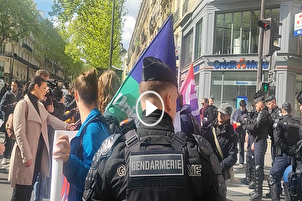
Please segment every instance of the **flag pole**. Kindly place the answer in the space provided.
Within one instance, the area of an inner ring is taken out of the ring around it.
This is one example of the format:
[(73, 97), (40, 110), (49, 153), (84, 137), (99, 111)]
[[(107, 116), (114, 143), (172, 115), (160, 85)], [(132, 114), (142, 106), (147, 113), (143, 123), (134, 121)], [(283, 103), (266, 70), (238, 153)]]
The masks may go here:
[(111, 29), (111, 33), (110, 46), (109, 62), (108, 70), (110, 70), (110, 69), (112, 65), (112, 61), (113, 47), (113, 43), (114, 27), (114, 23), (115, 7), (115, 0), (113, 0), (112, 15)]

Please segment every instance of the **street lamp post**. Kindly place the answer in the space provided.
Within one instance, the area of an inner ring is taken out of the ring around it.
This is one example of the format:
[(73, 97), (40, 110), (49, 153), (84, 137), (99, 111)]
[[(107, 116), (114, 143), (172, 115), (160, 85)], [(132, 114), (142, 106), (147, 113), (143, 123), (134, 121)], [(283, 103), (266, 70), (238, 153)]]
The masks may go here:
[(112, 61), (113, 47), (113, 41), (114, 27), (114, 23), (115, 7), (115, 0), (113, 0), (112, 15), (111, 31), (110, 47), (109, 62), (108, 70), (110, 70), (110, 69), (112, 65)]
[(10, 68), (11, 71), (9, 77), (9, 83), (11, 83), (13, 79), (13, 75), (14, 63), (15, 58), (17, 55), (15, 52), (14, 54), (12, 50), (11, 61), (11, 70)]
[(26, 79), (28, 83), (29, 80), (29, 64), (28, 62), (27, 69), (27, 74)]

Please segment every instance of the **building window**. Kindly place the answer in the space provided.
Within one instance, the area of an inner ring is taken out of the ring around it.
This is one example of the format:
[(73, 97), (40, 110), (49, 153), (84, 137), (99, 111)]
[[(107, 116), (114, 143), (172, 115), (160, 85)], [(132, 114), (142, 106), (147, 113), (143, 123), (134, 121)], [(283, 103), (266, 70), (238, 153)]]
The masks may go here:
[[(253, 99), (256, 89), (257, 82), (256, 77), (257, 72), (245, 72), (241, 71), (235, 72), (234, 71), (230, 72), (223, 72), (212, 72), (211, 94), (215, 97), (215, 103), (218, 105), (222, 103), (222, 102), (226, 102), (230, 104), (235, 109), (237, 105), (237, 96), (243, 96), (247, 97), (248, 102), (247, 103), (249, 109), (252, 104), (254, 99)], [(267, 71), (263, 72), (264, 80), (267, 80), (268, 75)], [(271, 91), (270, 94), (274, 94)]]
[(222, 54), (221, 50), (223, 45), (224, 31), (224, 16), (223, 14), (220, 14), (216, 15), (216, 25), (215, 29), (216, 31), (215, 40), (215, 44), (214, 48), (215, 50), (215, 54)]
[(200, 57), (201, 56), (202, 40), (202, 25), (203, 19), (202, 19), (196, 24), (196, 28), (195, 41), (196, 41), (195, 44), (196, 44), (195, 47), (195, 54), (194, 59), (196, 59)]
[(0, 49), (1, 53), (1, 54), (5, 54), (5, 44), (2, 44), (1, 51)]
[(181, 63), (183, 64), (180, 66), (184, 66), (189, 63), (192, 62), (192, 58), (193, 42), (193, 30), (189, 31), (184, 37), (184, 39), (182, 47), (183, 47), (182, 52), (183, 58)]
[[(214, 47), (214, 54), (231, 54), (254, 53), (258, 53), (258, 41), (259, 29), (257, 23), (260, 18), (260, 11), (247, 11), (245, 12), (223, 13), (216, 15)], [(267, 9), (265, 13), (265, 18), (271, 17), (279, 20), (280, 13), (279, 8), (275, 9)]]

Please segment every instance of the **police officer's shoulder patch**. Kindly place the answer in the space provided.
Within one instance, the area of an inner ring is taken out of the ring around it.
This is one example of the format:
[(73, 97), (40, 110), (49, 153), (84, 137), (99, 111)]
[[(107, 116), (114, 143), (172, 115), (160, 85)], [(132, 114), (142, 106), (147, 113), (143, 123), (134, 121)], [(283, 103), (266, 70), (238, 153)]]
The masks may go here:
[(283, 115), (282, 117), (276, 118), (274, 121), (272, 128), (274, 129), (278, 126), (278, 122), (282, 120), (283, 119)]
[(116, 170), (117, 175), (121, 177), (125, 176), (126, 172), (126, 166), (124, 164), (120, 164), (117, 168), (117, 172)]
[(203, 137), (202, 136), (193, 134), (194, 137), (197, 142), (198, 146), (198, 150), (202, 152), (202, 153), (206, 155), (211, 155), (209, 154), (213, 153), (213, 150), (209, 142)]
[(93, 159), (91, 166), (91, 168), (97, 168), (99, 161), (100, 161), (104, 158), (108, 158), (112, 153), (112, 148), (115, 143), (117, 140), (121, 135), (122, 134), (112, 134), (104, 140), (101, 146), (94, 156)]

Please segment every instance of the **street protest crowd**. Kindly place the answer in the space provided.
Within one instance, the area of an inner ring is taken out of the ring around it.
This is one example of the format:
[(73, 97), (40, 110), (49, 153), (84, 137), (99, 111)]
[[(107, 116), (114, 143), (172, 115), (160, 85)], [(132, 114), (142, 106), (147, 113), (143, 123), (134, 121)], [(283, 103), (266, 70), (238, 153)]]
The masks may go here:
[[(218, 107), (214, 105), (214, 96), (206, 97), (201, 100), (201, 108), (198, 115), (193, 115), (191, 105), (186, 103), (184, 96), (178, 90), (178, 84), (175, 74), (167, 64), (154, 57), (143, 57), (141, 78), (139, 88), (141, 112), (141, 123), (134, 119), (116, 115), (120, 108), (108, 107), (119, 90), (120, 80), (113, 70), (107, 70), (98, 78), (95, 70), (88, 70), (82, 73), (71, 86), (68, 82), (63, 87), (49, 79), (49, 72), (40, 69), (29, 83), (23, 85), (14, 79), (10, 85), (6, 84), (1, 91), (1, 99), (0, 106), (6, 123), (0, 128), (5, 134), (5, 143), (0, 145), (0, 153), (4, 156), (1, 163), (10, 165), (8, 178), (13, 188), (12, 200), (30, 200), (33, 192), (34, 200), (42, 200), (50, 197), (51, 167), (51, 159), (63, 160), (63, 174), (67, 180), (69, 186), (66, 199), (74, 201), (83, 200), (226, 200), (226, 182), (234, 176), (233, 167), (238, 160), (239, 168), (246, 168), (246, 176), (240, 181), (251, 189), (250, 200), (260, 200), (265, 196), (278, 201), (283, 188), (286, 200), (299, 200), (302, 196), (301, 190), (302, 147), (300, 122), (291, 116), (292, 106), (287, 100), (278, 108), (274, 94), (266, 97), (262, 90), (256, 91), (250, 110), (245, 100), (239, 101), (239, 107), (235, 111), (229, 103), (224, 102)], [(272, 166), (268, 180), (269, 193), (263, 195), (264, 169), (264, 158), (269, 137), (272, 143), (271, 150)], [(54, 133), (56, 129), (65, 130), (77, 130), (75, 137), (70, 141), (68, 134), (61, 136), (54, 142)], [(295, 96), (302, 113), (302, 91)], [(181, 127), (180, 131), (176, 131), (174, 124), (179, 116)], [(148, 109), (151, 103), (156, 108), (149, 114)], [(177, 99), (181, 108), (177, 108)], [(247, 144), (247, 152), (243, 151)]]

